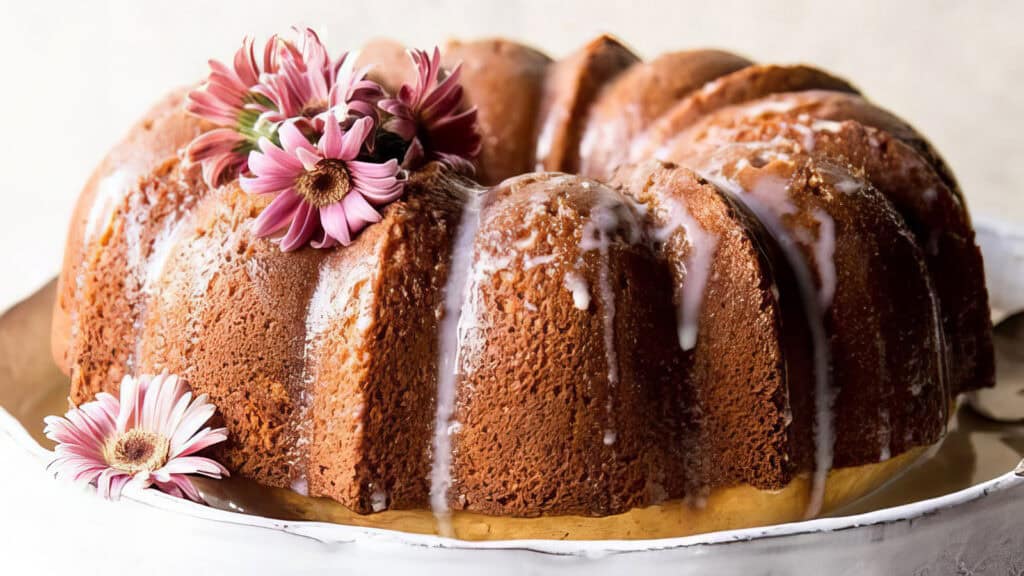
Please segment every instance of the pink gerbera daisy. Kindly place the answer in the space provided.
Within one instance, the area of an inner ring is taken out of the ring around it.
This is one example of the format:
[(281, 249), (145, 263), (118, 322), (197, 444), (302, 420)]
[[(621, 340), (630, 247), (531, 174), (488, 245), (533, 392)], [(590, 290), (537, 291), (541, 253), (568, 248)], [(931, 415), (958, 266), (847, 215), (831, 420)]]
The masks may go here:
[(358, 160), (373, 129), (373, 120), (368, 117), (356, 119), (346, 132), (337, 121), (325, 122), (324, 132), (314, 147), (293, 121), (284, 122), (279, 131), (281, 147), (264, 138), (259, 143), (259, 151), (251, 152), (248, 163), (253, 176), (242, 176), (239, 183), (246, 192), (261, 194), (276, 194), (275, 198), (256, 220), (253, 233), (262, 237), (270, 236), (287, 226), (287, 231), (280, 242), (281, 250), (288, 251), (298, 249), (312, 240), (311, 245), (316, 248), (350, 244), (357, 233), (368, 224), (380, 221), (381, 215), (376, 209), (402, 196), (404, 181), (400, 176), (398, 162), (393, 159), (380, 163)]
[(261, 66), (256, 56), (253, 39), (247, 37), (236, 53), (231, 67), (215, 60), (209, 62), (211, 73), (202, 86), (188, 93), (185, 110), (219, 127), (199, 135), (187, 147), (186, 154), (189, 161), (202, 164), (204, 180), (212, 187), (220, 184), (223, 178), (236, 174), (244, 168), (248, 153), (261, 136), (269, 135), (265, 125), (261, 125), (260, 116), (270, 110), (271, 103), (252, 89), (259, 83), (261, 74), (277, 72), (280, 53), (293, 53), (295, 49), (289, 44), (273, 36), (265, 45)]
[(109, 393), (98, 393), (96, 400), (71, 409), (62, 417), (50, 416), (45, 419), (47, 437), (57, 443), (56, 456), (51, 465), (56, 471), (57, 477), (95, 485), (102, 497), (115, 500), (128, 483), (145, 487), (153, 486), (172, 495), (203, 501), (187, 474), (198, 474), (214, 478), (228, 476), (228, 471), (214, 460), (196, 455), (199, 451), (227, 439), (226, 429), (203, 427), (216, 410), (204, 394), (194, 399), (186, 384), (178, 378), (165, 372), (159, 376), (125, 377), (120, 386), (120, 400)]
[(325, 114), (332, 109), (335, 113), (345, 111), (339, 121), (345, 121), (349, 115), (376, 117), (376, 104), (383, 96), (383, 90), (379, 85), (365, 78), (368, 67), (353, 73), (351, 66), (352, 59), (346, 54), (336, 61), (332, 61), (316, 33), (309, 29), (299, 32), (298, 50), (282, 53), (279, 73), (263, 75), (255, 90), (273, 103), (273, 108), (263, 114), (261, 119), (266, 122), (279, 123), (289, 119), (316, 122), (317, 129), (321, 129)]
[(481, 137), (476, 128), (477, 110), (473, 107), (461, 111), (464, 90), (459, 82), (461, 64), (441, 80), (440, 51), (435, 47), (432, 57), (422, 50), (409, 50), (410, 55), (418, 72), (416, 85), (403, 84), (397, 98), (382, 100), (379, 107), (392, 116), (384, 126), (385, 130), (396, 134), (410, 143), (403, 161), (403, 167), (414, 169), (425, 161), (442, 160), (459, 167), (470, 167), (472, 160), (480, 153)]

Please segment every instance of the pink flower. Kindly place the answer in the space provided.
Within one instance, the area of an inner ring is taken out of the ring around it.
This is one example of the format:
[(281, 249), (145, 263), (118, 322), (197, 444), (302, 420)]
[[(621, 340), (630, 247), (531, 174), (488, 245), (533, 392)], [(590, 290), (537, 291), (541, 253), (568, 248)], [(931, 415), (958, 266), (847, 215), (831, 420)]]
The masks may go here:
[(233, 175), (244, 169), (248, 154), (263, 133), (258, 123), (261, 115), (269, 110), (269, 102), (253, 90), (264, 72), (277, 72), (280, 53), (291, 53), (294, 49), (276, 37), (270, 38), (264, 48), (262, 67), (257, 60), (253, 40), (247, 36), (236, 53), (231, 68), (215, 60), (209, 60), (211, 72), (203, 86), (188, 93), (185, 110), (219, 127), (202, 134), (192, 141), (186, 151), (188, 161), (202, 163), (204, 180), (212, 187), (220, 184), (225, 177)]
[(326, 248), (337, 244), (348, 245), (359, 231), (369, 224), (380, 221), (381, 216), (376, 208), (387, 204), (402, 196), (404, 181), (399, 176), (398, 162), (393, 159), (380, 163), (356, 160), (364, 150), (367, 138), (373, 130), (373, 120), (368, 117), (356, 119), (346, 132), (337, 121), (326, 121), (323, 134), (314, 147), (292, 120), (282, 124), (279, 131), (281, 147), (264, 138), (259, 143), (260, 152), (251, 152), (248, 163), (253, 177), (241, 176), (240, 185), (249, 193), (277, 195), (256, 220), (253, 232), (262, 237), (270, 236), (287, 226), (287, 231), (280, 242), (282, 251), (296, 250), (311, 240), (313, 248)]
[(368, 116), (377, 121), (377, 103), (384, 95), (382, 87), (365, 78), (368, 67), (355, 72), (345, 65), (346, 55), (334, 62), (314, 30), (296, 28), (294, 39), (271, 38), (265, 45), (261, 64), (257, 59), (252, 39), (247, 38), (236, 53), (231, 68), (217, 61), (210, 61), (211, 72), (204, 85), (188, 94), (186, 110), (218, 126), (194, 139), (186, 150), (188, 161), (202, 163), (204, 179), (211, 187), (219, 185), (229, 178), (246, 171), (249, 153), (257, 149), (260, 138), (275, 140), (279, 124), (292, 119), (309, 135), (322, 134), (324, 124), (330, 117), (347, 125), (355, 118)]
[(186, 384), (176, 377), (165, 372), (159, 376), (125, 377), (120, 386), (120, 400), (107, 393), (98, 393), (96, 400), (71, 409), (62, 417), (50, 416), (45, 419), (45, 435), (58, 444), (51, 466), (55, 468), (57, 477), (95, 485), (103, 498), (118, 499), (124, 486), (131, 482), (142, 487), (154, 486), (171, 495), (203, 501), (187, 474), (199, 474), (214, 478), (228, 477), (228, 471), (214, 460), (194, 454), (227, 438), (226, 428), (201, 428), (215, 412), (215, 407), (202, 395), (194, 399)]
[(343, 123), (350, 118), (370, 117), (376, 123), (378, 118), (377, 109), (378, 102), (385, 96), (383, 88), (375, 82), (365, 77), (372, 66), (365, 66), (358, 70), (352, 70), (355, 59), (348, 59), (346, 54), (342, 59), (335, 81), (330, 90), (328, 111), (321, 115), (320, 119), (333, 118), (337, 121)]
[(262, 75), (261, 83), (254, 89), (273, 104), (272, 109), (264, 113), (261, 119), (266, 122), (279, 123), (289, 119), (314, 122), (318, 131), (322, 130), (322, 123), (328, 110), (334, 109), (335, 113), (343, 112), (338, 120), (345, 121), (350, 114), (360, 117), (369, 115), (376, 121), (376, 104), (383, 96), (383, 90), (379, 85), (365, 78), (367, 67), (355, 73), (343, 65), (354, 60), (344, 55), (336, 62), (332, 61), (318, 36), (310, 29), (297, 31), (299, 47), (295, 50), (282, 52), (279, 73)]
[(440, 51), (435, 47), (432, 57), (422, 50), (410, 50), (409, 53), (418, 71), (416, 87), (406, 84), (401, 87), (397, 98), (380, 101), (380, 107), (392, 116), (384, 126), (385, 130), (396, 134), (410, 143), (402, 165), (412, 170), (428, 160), (443, 160), (457, 167), (471, 167), (470, 162), (480, 153), (481, 137), (476, 128), (477, 112), (475, 107), (459, 112), (463, 97), (463, 90), (459, 82), (461, 64), (440, 81)]
[(186, 156), (191, 163), (201, 163), (203, 178), (207, 185), (212, 188), (218, 186), (231, 177), (245, 169), (250, 143), (249, 139), (242, 133), (232, 128), (217, 128), (203, 133), (194, 139), (186, 149)]

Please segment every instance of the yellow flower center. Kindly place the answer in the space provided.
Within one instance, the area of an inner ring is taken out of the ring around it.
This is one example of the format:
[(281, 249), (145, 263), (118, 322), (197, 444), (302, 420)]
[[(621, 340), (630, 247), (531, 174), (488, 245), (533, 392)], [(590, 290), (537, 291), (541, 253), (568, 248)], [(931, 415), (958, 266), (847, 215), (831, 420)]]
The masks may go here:
[(340, 202), (351, 189), (351, 182), (349, 174), (343, 161), (333, 159), (321, 159), (313, 169), (305, 172), (298, 178), (295, 187), (296, 192), (312, 206), (319, 208)]
[(108, 464), (112, 467), (131, 474), (135, 474), (142, 471), (155, 471), (162, 467), (167, 461), (169, 453), (169, 440), (156, 433), (137, 429), (132, 429), (113, 437), (107, 444), (104, 450), (104, 456)]

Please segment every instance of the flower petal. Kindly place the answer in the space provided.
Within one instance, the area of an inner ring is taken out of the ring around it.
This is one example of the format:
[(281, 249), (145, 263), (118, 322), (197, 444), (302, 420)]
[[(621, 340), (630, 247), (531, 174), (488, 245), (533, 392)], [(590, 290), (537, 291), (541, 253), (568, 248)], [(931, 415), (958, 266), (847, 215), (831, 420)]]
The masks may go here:
[(313, 235), (319, 220), (318, 211), (307, 203), (302, 203), (299, 207), (286, 235), (282, 238), (280, 246), (283, 251), (287, 252), (295, 250), (305, 245)]
[(301, 173), (302, 169), (301, 163), (295, 158), (285, 153), (276, 147), (272, 145), (261, 153), (255, 151), (249, 154), (248, 166), (251, 172), (258, 177), (274, 177), (295, 179)]
[(202, 498), (198, 491), (187, 477), (182, 475), (171, 475), (166, 482), (156, 482), (157, 488), (169, 494), (190, 499), (197, 502), (203, 502)]
[[(281, 192), (292, 187), (296, 181), (294, 177), (278, 175), (269, 175), (267, 176), (258, 176), (254, 177), (242, 176), (239, 179), (239, 183), (242, 189), (251, 194), (268, 194)], [(252, 152), (253, 155), (258, 153)]]
[(324, 229), (329, 236), (335, 239), (344, 246), (351, 244), (352, 239), (345, 210), (342, 203), (336, 203), (320, 209), (321, 222)]
[(209, 458), (194, 456), (187, 456), (172, 459), (163, 466), (160, 472), (166, 474), (200, 474), (215, 478), (228, 474), (227, 470), (220, 464)]
[(341, 149), (339, 154), (336, 158), (348, 161), (356, 158), (373, 127), (373, 122), (368, 116), (355, 121), (352, 126), (344, 135)]
[(198, 431), (202, 428), (215, 412), (215, 407), (206, 401), (206, 395), (200, 395), (186, 411), (182, 418), (178, 427), (170, 437), (169, 440), (172, 452), (178, 447), (183, 445)]
[(382, 179), (395, 178), (398, 171), (398, 164), (396, 160), (392, 159), (385, 162), (379, 163), (360, 161), (355, 160), (347, 162), (347, 166), (353, 178), (366, 180), (369, 179)]
[(369, 224), (379, 222), (382, 218), (381, 214), (375, 209), (370, 204), (359, 192), (346, 195), (342, 202), (346, 213), (350, 228), (354, 233)]
[(172, 448), (170, 455), (171, 459), (181, 456), (189, 456), (206, 448), (227, 439), (227, 432), (226, 428), (222, 428), (212, 429), (206, 428), (197, 433), (180, 446)]
[(315, 168), (322, 158), (316, 151), (311, 152), (304, 149), (298, 149), (296, 152), (296, 156), (301, 162), (305, 170), (308, 171), (314, 170)]
[(279, 137), (284, 151), (293, 156), (297, 150), (306, 150), (315, 154), (316, 150), (306, 137), (297, 127), (293, 121), (283, 123), (279, 129)]
[(273, 234), (283, 228), (294, 219), (297, 210), (302, 201), (301, 197), (296, 194), (293, 189), (289, 188), (278, 195), (260, 214), (256, 219), (253, 226), (253, 233), (258, 237), (266, 237)]
[(317, 145), (323, 158), (339, 158), (342, 150), (343, 133), (339, 124), (332, 119), (326, 122), (323, 135)]

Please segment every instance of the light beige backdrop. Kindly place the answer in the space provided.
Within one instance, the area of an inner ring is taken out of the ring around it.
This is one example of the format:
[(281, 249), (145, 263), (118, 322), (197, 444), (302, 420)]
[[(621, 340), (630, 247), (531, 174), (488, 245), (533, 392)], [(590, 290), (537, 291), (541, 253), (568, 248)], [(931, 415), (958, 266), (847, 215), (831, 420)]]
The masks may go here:
[(251, 32), (261, 37), (299, 23), (317, 27), (335, 52), (356, 47), (370, 37), (388, 35), (423, 48), (451, 37), (507, 36), (535, 44), (558, 57), (601, 32), (615, 33), (646, 57), (671, 49), (712, 46), (738, 51), (759, 60), (815, 63), (853, 80), (866, 94), (910, 120), (930, 137), (956, 170), (974, 213), (1024, 223), (1024, 95), (1024, 33), (1024, 2), (870, 0), (857, 2), (679, 0), (620, 2), (590, 0), (547, 2), (520, 0), (461, 2), (453, 0), (245, 0), (79, 1), (0, 0), (0, 53), (3, 59), (0, 86), (0, 264), (0, 306), (31, 290), (58, 270), (67, 222), (74, 199), (92, 167), (154, 99), (173, 86), (194, 81), (205, 73), (207, 57), (229, 58), (243, 34)]

